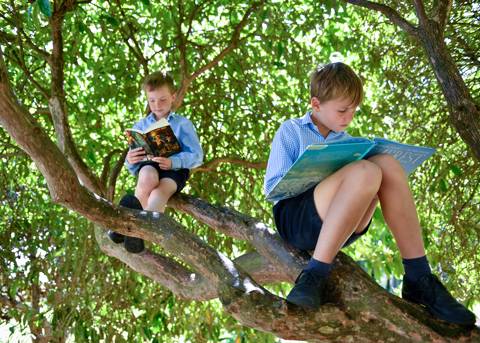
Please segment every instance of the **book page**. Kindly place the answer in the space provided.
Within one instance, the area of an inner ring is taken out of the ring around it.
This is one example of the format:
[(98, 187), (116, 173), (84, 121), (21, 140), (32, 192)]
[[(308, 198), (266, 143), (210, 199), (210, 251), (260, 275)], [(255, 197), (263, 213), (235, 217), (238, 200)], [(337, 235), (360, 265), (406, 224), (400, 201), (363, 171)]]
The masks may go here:
[(171, 125), (168, 122), (166, 118), (162, 118), (160, 119), (145, 129), (143, 133), (146, 133), (155, 129)]

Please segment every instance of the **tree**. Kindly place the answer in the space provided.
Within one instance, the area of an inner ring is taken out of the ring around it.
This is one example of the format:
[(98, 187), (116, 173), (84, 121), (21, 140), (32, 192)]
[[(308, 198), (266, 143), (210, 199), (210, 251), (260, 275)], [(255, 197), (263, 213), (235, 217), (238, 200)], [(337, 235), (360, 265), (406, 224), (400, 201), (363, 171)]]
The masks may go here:
[[(315, 4), (306, 2), (305, 8), (265, 3), (172, 3), (159, 4), (108, 1), (87, 5), (80, 1), (54, 2), (48, 22), (40, 14), (29, 16), (28, 5), (8, 4), (9, 13), (1, 13), (6, 28), (0, 31), (2, 46), (0, 82), (0, 118), (2, 126), (38, 168), (45, 179), (53, 201), (79, 214), (96, 226), (95, 235), (102, 250), (169, 289), (180, 297), (198, 300), (219, 298), (225, 310), (244, 325), (285, 337), (308, 339), (314, 341), (376, 341), (393, 337), (396, 341), (429, 340), (450, 341), (458, 339), (459, 329), (433, 320), (421, 309), (383, 291), (346, 255), (340, 254), (332, 279), (331, 302), (313, 316), (290, 305), (261, 285), (281, 281), (293, 282), (306, 258), (286, 245), (269, 228), (268, 222), (253, 217), (265, 217), (265, 206), (258, 202), (261, 185), (261, 169), (269, 152), (257, 142), (269, 141), (282, 115), (268, 113), (276, 109), (292, 109), (291, 99), (300, 99), (293, 104), (295, 114), (302, 111), (301, 96), (306, 87), (304, 78), (313, 61), (307, 36), (309, 26), (313, 27), (333, 10), (337, 17), (322, 26), (324, 43), (333, 51), (338, 51), (335, 45), (358, 45), (358, 40), (351, 37), (335, 37), (336, 25), (361, 22), (344, 6), (324, 4), (318, 14), (313, 11)], [(139, 80), (154, 66), (164, 68), (169, 64), (180, 85), (178, 105), (194, 115), (202, 137), (208, 137), (207, 154), (211, 159), (195, 172), (190, 194), (207, 196), (207, 202), (196, 196), (179, 195), (168, 204), (178, 212), (170, 216), (137, 213), (111, 205), (117, 189), (120, 193), (128, 182), (118, 178), (124, 157), (118, 149), (123, 124), (112, 125), (110, 111), (123, 122), (133, 119), (124, 112), (141, 112), (141, 104), (132, 102)], [(43, 294), (35, 281), (30, 296), (34, 310), (27, 320), (37, 340), (65, 340), (72, 319), (85, 304), (80, 300), (71, 302), (58, 291), (53, 318), (48, 318), (36, 300)], [(95, 274), (95, 264), (88, 256), (88, 243), (79, 250), (82, 235), (76, 235), (69, 245), (83, 256), (83, 264), (68, 267), (69, 253), (61, 252), (56, 281), (69, 270), (72, 282), (83, 283)], [(144, 254), (132, 256), (110, 242), (101, 228), (112, 228), (153, 242), (156, 246)], [(29, 301), (16, 296), (16, 289), (25, 286), (8, 280), (8, 289), (2, 289), (2, 303), (20, 311)], [(471, 203), (478, 200), (477, 185), (464, 184), (466, 201), (460, 197), (455, 202), (464, 205), (456, 212), (460, 222), (462, 213), (476, 209)], [(25, 228), (31, 223), (20, 223), (19, 219), (31, 214), (15, 204), (11, 222)], [(74, 335), (95, 340), (100, 335), (76, 324)], [(43, 267), (31, 245), (32, 274), (37, 275)], [(50, 15), (48, 2), (40, 1), (33, 8)], [(201, 222), (225, 236), (220, 238), (199, 228)], [(244, 254), (233, 259), (233, 238), (246, 243), (234, 243)], [(459, 171), (478, 170), (478, 163), (467, 162)], [(225, 162), (231, 162), (222, 173), (209, 173)], [(94, 265), (81, 276), (77, 270), (88, 263)], [(158, 25), (167, 28), (159, 35), (151, 34)], [(201, 192), (207, 184), (219, 184), (208, 192)], [(478, 340), (478, 331), (468, 334), (470, 340)], [(91, 294), (83, 288), (77, 298)], [(363, 73), (376, 64), (359, 67)], [(19, 152), (14, 144), (10, 143), (9, 151)], [(227, 207), (248, 211), (248, 216)], [(151, 41), (150, 48), (142, 48), (142, 43)], [(218, 182), (222, 175), (232, 181)], [(15, 192), (5, 201), (14, 202)], [(443, 171), (443, 165), (437, 161), (437, 170)], [(42, 72), (47, 65), (50, 69), (49, 75)], [(92, 225), (79, 224), (89, 231)], [(354, 129), (361, 131), (366, 129), (361, 125)], [(159, 18), (155, 23), (145, 18)], [(235, 169), (236, 165), (252, 170)], [(117, 90), (111, 90), (113, 79)], [(445, 128), (442, 135), (450, 136)], [(269, 125), (270, 118), (278, 119)], [(62, 226), (55, 229), (62, 234)], [(240, 117), (239, 110), (247, 113)]]

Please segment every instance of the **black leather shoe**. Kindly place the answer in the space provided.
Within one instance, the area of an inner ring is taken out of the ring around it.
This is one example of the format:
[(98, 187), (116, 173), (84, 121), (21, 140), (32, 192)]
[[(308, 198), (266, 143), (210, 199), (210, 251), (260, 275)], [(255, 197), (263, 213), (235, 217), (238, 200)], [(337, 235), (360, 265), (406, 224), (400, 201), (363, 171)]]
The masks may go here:
[(134, 237), (125, 236), (125, 240), (124, 244), (125, 248), (128, 252), (137, 254), (143, 251), (144, 249), (144, 242), (142, 239)]
[[(124, 236), (124, 245), (126, 250), (131, 253), (141, 253), (144, 249), (144, 242), (142, 239), (134, 237)], [(143, 210), (142, 206), (139, 200), (133, 195), (126, 194), (128, 195), (123, 196), (119, 204), (121, 206), (133, 209)]]
[(319, 277), (313, 274), (312, 272), (303, 270), (297, 278), (295, 285), (288, 295), (286, 299), (289, 302), (305, 308), (314, 310), (319, 308), (324, 302), (327, 277)]
[(434, 316), (445, 321), (466, 326), (473, 326), (476, 320), (475, 315), (456, 300), (452, 296), (435, 275), (428, 274), (413, 282), (404, 277), (402, 291), (402, 297), (407, 300), (422, 305)]
[(109, 230), (107, 234), (108, 234), (109, 238), (115, 243), (120, 244), (118, 243), (123, 243), (124, 241), (125, 236), (114, 231)]

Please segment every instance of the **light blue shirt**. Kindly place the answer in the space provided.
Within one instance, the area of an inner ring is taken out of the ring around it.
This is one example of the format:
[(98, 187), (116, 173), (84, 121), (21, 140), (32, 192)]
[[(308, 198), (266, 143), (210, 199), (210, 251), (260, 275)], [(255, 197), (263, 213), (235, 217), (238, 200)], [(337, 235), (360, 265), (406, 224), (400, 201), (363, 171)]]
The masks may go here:
[(336, 132), (331, 130), (326, 137), (323, 137), (314, 123), (311, 118), (311, 113), (310, 111), (300, 118), (289, 119), (282, 124), (276, 133), (271, 146), (271, 150), (268, 162), (264, 183), (264, 194), (268, 195), (279, 181), (287, 172), (297, 159), (306, 149), (309, 145), (329, 142), (335, 140), (345, 139), (352, 136), (342, 131)]
[[(203, 158), (203, 151), (194, 127), (190, 120), (173, 112), (171, 112), (166, 118), (179, 142), (182, 151), (168, 157), (172, 160), (172, 169), (179, 169), (184, 168), (191, 169), (202, 164)], [(154, 113), (150, 113), (150, 114), (136, 123), (133, 127), (135, 129), (142, 130), (142, 131), (157, 121)], [(137, 175), (140, 163), (137, 163), (132, 165), (125, 161), (126, 168), (134, 175)]]

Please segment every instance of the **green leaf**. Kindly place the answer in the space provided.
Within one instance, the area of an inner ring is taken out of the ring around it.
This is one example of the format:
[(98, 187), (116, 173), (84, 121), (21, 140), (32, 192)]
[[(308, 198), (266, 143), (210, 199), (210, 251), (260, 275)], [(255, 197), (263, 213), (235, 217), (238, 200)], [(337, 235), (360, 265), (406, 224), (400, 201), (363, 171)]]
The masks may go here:
[(447, 192), (448, 188), (447, 184), (445, 180), (446, 179), (441, 179), (439, 183), (439, 187), (442, 192)]
[(113, 26), (118, 26), (119, 24), (118, 20), (114, 17), (110, 15), (104, 15), (106, 14), (102, 15), (101, 14), (100, 18), (105, 19), (107, 22)]
[(37, 0), (37, 3), (41, 12), (46, 16), (50, 18), (52, 15), (51, 7), (50, 4), (49, 0)]
[(459, 176), (463, 174), (463, 173), (460, 167), (456, 165), (452, 165), (451, 168), (450, 168), (453, 173), (457, 176)]

